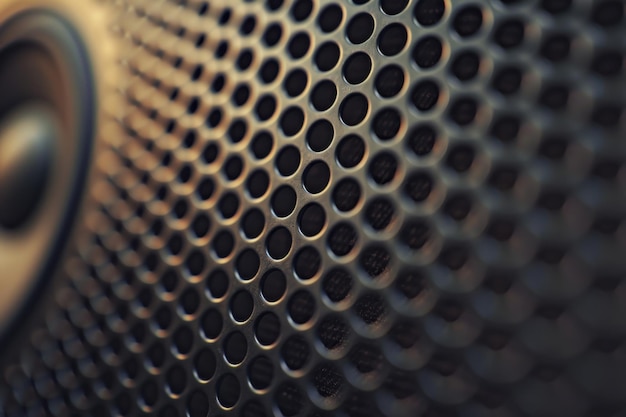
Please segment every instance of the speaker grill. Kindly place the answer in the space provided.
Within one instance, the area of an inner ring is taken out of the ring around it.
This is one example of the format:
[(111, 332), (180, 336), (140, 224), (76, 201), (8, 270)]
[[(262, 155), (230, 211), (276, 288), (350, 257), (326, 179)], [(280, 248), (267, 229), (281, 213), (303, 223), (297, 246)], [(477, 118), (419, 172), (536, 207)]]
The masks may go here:
[(52, 284), (5, 357), (0, 409), (6, 415), (241, 416), (380, 416), (527, 415), (609, 416), (626, 411), (625, 289), (624, 108), (626, 96), (624, 2), (615, 0), (422, 0), (284, 1), (102, 0), (118, 18), (110, 31), (119, 46), (119, 66), (126, 76), (116, 92), (126, 101), (125, 111), (111, 114), (119, 129), (103, 139), (84, 212)]

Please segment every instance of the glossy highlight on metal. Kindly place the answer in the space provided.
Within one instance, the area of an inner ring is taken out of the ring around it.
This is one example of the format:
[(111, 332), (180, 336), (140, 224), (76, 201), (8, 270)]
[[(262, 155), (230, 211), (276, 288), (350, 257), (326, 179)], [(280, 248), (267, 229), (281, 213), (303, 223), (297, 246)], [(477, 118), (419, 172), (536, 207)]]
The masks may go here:
[[(0, 412), (7, 415), (324, 417), (485, 416), (617, 416), (626, 412), (626, 226), (626, 71), (626, 25), (623, 0), (102, 0), (82, 3), (81, 16), (92, 6), (111, 17), (98, 37), (83, 22), (79, 29), (96, 90), (92, 160), (75, 217), (45, 291), (3, 348), (1, 359)], [(36, 135), (20, 149), (46, 149)], [(67, 0), (63, 9), (74, 23), (79, 14)], [(37, 159), (49, 151), (15, 153)], [(79, 141), (65, 148), (77, 154)], [(38, 177), (17, 177), (35, 183)]]

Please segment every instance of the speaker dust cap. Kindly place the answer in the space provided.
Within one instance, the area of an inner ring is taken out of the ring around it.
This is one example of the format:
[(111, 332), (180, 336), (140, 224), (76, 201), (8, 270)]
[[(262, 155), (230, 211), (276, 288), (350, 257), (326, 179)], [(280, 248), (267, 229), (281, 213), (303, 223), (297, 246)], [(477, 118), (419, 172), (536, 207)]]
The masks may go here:
[[(98, 119), (97, 98), (99, 94), (94, 70), (95, 64), (85, 31), (74, 24), (76, 13), (66, 1), (10, 1), (0, 8), (0, 134), (0, 331), (4, 331), (19, 315), (20, 311), (52, 273), (77, 215), (86, 178), (89, 172)], [(81, 13), (83, 21), (90, 14)]]

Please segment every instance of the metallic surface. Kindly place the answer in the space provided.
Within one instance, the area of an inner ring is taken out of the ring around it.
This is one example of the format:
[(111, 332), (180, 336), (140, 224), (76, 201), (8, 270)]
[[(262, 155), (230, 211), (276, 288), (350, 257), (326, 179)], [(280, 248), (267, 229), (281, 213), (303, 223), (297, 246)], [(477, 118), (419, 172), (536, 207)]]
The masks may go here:
[(313, 416), (618, 416), (626, 412), (626, 286), (625, 172), (626, 30), (623, 1), (594, 0), (235, 1), (112, 0), (100, 2), (114, 17), (108, 38), (116, 41), (120, 79), (106, 97), (104, 120), (115, 119), (97, 142), (100, 146), (82, 212), (56, 273), (22, 328), (4, 348), (0, 409), (6, 415)]

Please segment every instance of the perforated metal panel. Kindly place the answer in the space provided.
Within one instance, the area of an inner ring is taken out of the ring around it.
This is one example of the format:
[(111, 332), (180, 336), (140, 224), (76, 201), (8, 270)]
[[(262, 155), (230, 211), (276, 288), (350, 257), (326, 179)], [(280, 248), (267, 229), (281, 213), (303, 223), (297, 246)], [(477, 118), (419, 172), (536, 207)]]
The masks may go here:
[(117, 127), (101, 145), (87, 203), (58, 273), (3, 359), (0, 410), (5, 415), (242, 416), (611, 416), (626, 413), (626, 259), (625, 76), (626, 26), (622, 0), (324, 0), (212, 1), (112, 0), (102, 2), (118, 17), (110, 32), (119, 44), (119, 65), (125, 75), (116, 92), (129, 108), (110, 114)]

